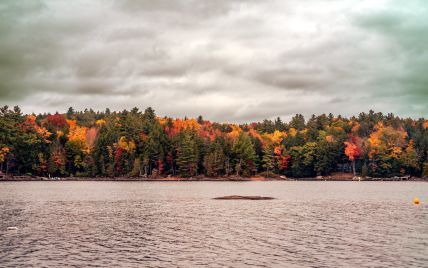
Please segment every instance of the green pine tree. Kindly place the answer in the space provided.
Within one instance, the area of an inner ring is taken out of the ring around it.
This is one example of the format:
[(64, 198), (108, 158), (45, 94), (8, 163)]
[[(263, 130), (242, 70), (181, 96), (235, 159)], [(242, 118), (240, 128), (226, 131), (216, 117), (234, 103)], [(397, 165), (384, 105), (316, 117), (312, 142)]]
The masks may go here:
[(257, 168), (255, 161), (256, 157), (254, 146), (249, 135), (245, 133), (241, 133), (233, 146), (232, 150), (235, 156), (235, 171), (237, 176), (242, 175), (246, 176), (250, 176)]
[(263, 148), (263, 152), (262, 165), (266, 172), (266, 176), (267, 175), (274, 169), (275, 158), (274, 160), (273, 148), (271, 144), (267, 145)]
[(210, 147), (208, 152), (205, 156), (203, 165), (205, 169), (207, 177), (208, 176), (215, 177), (224, 174), (224, 171), (226, 159), (223, 149), (221, 145), (218, 141), (215, 141)]
[(177, 151), (177, 163), (180, 176), (189, 177), (193, 176), (197, 174), (197, 164), (198, 160), (197, 155), (195, 142), (191, 134), (186, 132), (183, 136)]

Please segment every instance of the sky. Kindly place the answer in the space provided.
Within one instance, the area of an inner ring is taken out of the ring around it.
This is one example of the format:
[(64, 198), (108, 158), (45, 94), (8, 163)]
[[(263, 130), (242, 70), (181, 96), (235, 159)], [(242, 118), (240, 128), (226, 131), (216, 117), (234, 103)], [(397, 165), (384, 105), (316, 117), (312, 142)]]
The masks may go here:
[(191, 0), (95, 0), (87, 1), (1, 0), (0, 5), (0, 105), (19, 105), (25, 113), (64, 112), (71, 106), (78, 110), (88, 108), (103, 110), (108, 107), (112, 110), (153, 107), (159, 116), (194, 117), (200, 115), (213, 121), (228, 122), (249, 122), (279, 117), (288, 121), (296, 112), (308, 116), (315, 114), (330, 113), (349, 116), (372, 110), (415, 118), (428, 117), (428, 2), (424, 0), (263, 0), (219, 0), (213, 1)]

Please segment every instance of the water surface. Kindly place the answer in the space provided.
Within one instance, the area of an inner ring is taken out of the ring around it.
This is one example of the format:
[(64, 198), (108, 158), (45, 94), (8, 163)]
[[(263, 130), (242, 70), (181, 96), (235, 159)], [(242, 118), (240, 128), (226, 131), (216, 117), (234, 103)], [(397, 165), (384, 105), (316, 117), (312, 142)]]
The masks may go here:
[[(428, 267), (428, 183), (420, 182), (69, 182), (0, 182), (0, 267), (60, 267), (67, 266), (90, 267), (226, 267)], [(275, 200), (252, 201), (248, 200), (215, 200), (211, 198), (226, 195), (250, 195), (273, 196)], [(414, 207), (411, 201), (417, 195), (423, 204)], [(11, 226), (19, 227), (17, 231), (6, 229)]]

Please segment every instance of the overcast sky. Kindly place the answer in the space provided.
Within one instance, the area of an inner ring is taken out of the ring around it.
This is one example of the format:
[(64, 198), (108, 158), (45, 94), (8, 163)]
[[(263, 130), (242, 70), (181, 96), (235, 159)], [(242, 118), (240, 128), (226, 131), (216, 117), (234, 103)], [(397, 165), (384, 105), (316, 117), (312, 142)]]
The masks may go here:
[(428, 2), (424, 0), (393, 0), (387, 1), (365, 0), (193, 0), (171, 0), (36, 1), (1, 0), (0, 5), (0, 105), (20, 105), (24, 112), (65, 112), (68, 107), (119, 110), (152, 106), (159, 115), (177, 117), (202, 115), (212, 121), (248, 122), (279, 116), (286, 120), (296, 113), (308, 115), (330, 112), (347, 116), (371, 109), (378, 111), (417, 118), (428, 116)]

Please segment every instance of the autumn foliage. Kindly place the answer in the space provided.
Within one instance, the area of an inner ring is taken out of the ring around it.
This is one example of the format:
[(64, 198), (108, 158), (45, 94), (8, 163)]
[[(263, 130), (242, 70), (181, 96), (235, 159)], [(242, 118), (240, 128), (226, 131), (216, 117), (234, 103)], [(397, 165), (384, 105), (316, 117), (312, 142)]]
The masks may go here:
[(0, 157), (1, 171), (6, 173), (66, 176), (144, 176), (156, 178), (163, 176), (252, 176), (262, 173), (269, 176), (273, 174), (295, 177), (307, 177), (342, 172), (366, 173), (372, 176), (389, 176), (407, 174), (418, 176), (424, 174), (427, 163), (427, 120), (401, 119), (392, 115), (385, 115), (371, 111), (349, 119), (338, 116), (328, 115), (312, 116), (307, 122), (302, 115), (296, 115), (286, 124), (279, 119), (243, 124), (214, 123), (203, 119), (158, 117), (150, 107), (143, 112), (135, 108), (130, 111), (114, 112), (95, 112), (91, 110), (76, 112), (71, 108), (67, 114), (23, 115), (17, 107), (12, 110), (4, 106), (0, 111)]
[(345, 141), (344, 143), (346, 147), (345, 148), (345, 154), (351, 161), (355, 161), (361, 154), (361, 150), (359, 146), (357, 144), (350, 141)]

